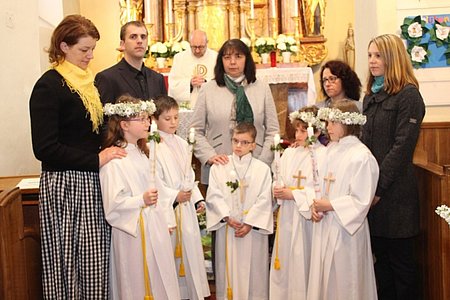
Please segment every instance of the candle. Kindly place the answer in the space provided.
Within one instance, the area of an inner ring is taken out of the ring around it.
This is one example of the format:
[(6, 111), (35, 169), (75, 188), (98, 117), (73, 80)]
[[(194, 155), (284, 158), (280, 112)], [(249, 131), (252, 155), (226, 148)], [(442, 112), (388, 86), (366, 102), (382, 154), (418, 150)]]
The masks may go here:
[(298, 13), (299, 9), (298, 4), (298, 0), (294, 0), (294, 15), (292, 16), (297, 17), (298, 17)]
[(131, 14), (130, 16), (131, 10), (131, 5), (130, 1), (132, 0), (128, 0), (126, 1), (127, 17), (127, 22), (131, 21)]
[(168, 22), (169, 24), (174, 23), (173, 10), (172, 0), (167, 0), (167, 6), (168, 18)]
[(307, 133), (309, 138), (313, 136), (314, 136), (314, 130), (311, 123), (308, 123)]
[(279, 145), (280, 141), (280, 136), (278, 133), (274, 135), (274, 146), (277, 147)]
[(150, 134), (154, 134), (158, 129), (157, 130), (157, 125), (156, 123), (152, 123), (150, 127)]
[(151, 24), (151, 14), (150, 9), (151, 7), (150, 0), (145, 0), (144, 3), (144, 23), (147, 24)]
[(189, 133), (189, 141), (192, 145), (195, 141), (195, 128), (190, 128)]
[(277, 17), (276, 6), (275, 0), (271, 0), (271, 12), (272, 16), (270, 17), (275, 18)]
[(254, 5), (254, 0), (251, 0), (250, 3), (250, 18), (253, 19), (255, 18)]

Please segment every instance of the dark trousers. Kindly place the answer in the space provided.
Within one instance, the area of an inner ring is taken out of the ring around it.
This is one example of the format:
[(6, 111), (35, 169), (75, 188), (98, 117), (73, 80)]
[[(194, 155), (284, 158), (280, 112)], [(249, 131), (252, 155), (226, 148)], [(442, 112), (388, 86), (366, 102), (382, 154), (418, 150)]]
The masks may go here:
[(409, 299), (407, 300), (421, 299), (418, 286), (418, 276), (416, 259), (415, 254), (415, 238), (392, 239), (376, 237), (371, 237), (372, 249), (375, 259), (375, 270), (377, 285), (378, 296), (379, 300), (398, 300)]

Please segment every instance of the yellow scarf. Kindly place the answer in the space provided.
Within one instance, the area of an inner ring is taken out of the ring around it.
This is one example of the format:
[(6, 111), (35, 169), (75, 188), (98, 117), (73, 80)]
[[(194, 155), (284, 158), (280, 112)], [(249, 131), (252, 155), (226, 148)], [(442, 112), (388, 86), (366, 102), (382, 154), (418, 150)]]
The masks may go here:
[(89, 69), (84, 70), (66, 61), (64, 61), (53, 67), (64, 79), (72, 92), (76, 92), (80, 97), (87, 111), (89, 112), (91, 121), (93, 125), (93, 131), (98, 133), (100, 125), (103, 123), (103, 109), (97, 88), (94, 85), (94, 77), (91, 70)]

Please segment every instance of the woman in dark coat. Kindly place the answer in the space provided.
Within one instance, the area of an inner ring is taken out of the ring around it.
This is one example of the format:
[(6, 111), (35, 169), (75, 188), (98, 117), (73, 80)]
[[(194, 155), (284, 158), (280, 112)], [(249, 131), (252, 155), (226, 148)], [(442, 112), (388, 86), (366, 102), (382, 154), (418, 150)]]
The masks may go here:
[(416, 299), (418, 295), (417, 288), (417, 267), (414, 255), (414, 238), (419, 232), (419, 208), (418, 189), (412, 161), (414, 151), (419, 134), (421, 123), (425, 113), (425, 108), (423, 100), (418, 88), (418, 82), (414, 75), (408, 54), (401, 39), (393, 34), (387, 34), (376, 37), (369, 42), (368, 55), (370, 73), (368, 79), (366, 95), (363, 102), (363, 112), (367, 117), (367, 122), (363, 128), (362, 140), (372, 152), (378, 162), (380, 169), (380, 177), (371, 210), (368, 214), (372, 241), (372, 249), (376, 259), (375, 268), (379, 299)]

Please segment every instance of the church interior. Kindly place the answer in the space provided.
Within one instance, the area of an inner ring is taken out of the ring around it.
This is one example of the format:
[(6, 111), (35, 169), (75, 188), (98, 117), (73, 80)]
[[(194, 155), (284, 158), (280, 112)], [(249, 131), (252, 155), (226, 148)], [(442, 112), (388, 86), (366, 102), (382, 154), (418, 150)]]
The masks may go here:
[[(287, 139), (292, 137), (288, 124), (288, 114), (304, 105), (318, 103), (324, 99), (320, 87), (320, 68), (328, 60), (337, 59), (346, 61), (359, 76), (364, 87), (368, 76), (367, 47), (371, 38), (386, 33), (401, 35), (401, 27), (405, 18), (413, 16), (446, 16), (446, 24), (450, 27), (450, 5), (448, 0), (383, 0), (369, 1), (347, 0), (336, 1), (316, 0), (116, 0), (112, 1), (94, 0), (0, 0), (1, 25), (0, 32), (6, 44), (2, 47), (3, 67), (0, 84), (3, 95), (0, 99), (4, 119), (0, 130), (0, 289), (0, 299), (39, 299), (42, 292), (40, 284), (40, 255), (39, 218), (37, 204), (37, 189), (13, 189), (24, 178), (33, 178), (40, 173), (40, 164), (33, 155), (30, 132), (29, 99), (34, 83), (49, 68), (48, 55), (44, 50), (48, 45), (53, 30), (65, 15), (80, 14), (91, 20), (98, 27), (101, 37), (97, 44), (90, 67), (95, 74), (118, 62), (122, 54), (118, 49), (120, 27), (130, 20), (142, 20), (149, 31), (149, 47), (158, 42), (176, 43), (188, 40), (189, 32), (199, 28), (207, 33), (210, 48), (218, 50), (224, 41), (233, 38), (244, 39), (253, 50), (252, 55), (257, 65), (257, 71), (269, 81), (277, 110), (281, 135)], [(450, 64), (445, 66), (422, 66), (415, 69), (427, 110), (414, 155), (414, 163), (419, 181), (421, 232), (417, 240), (417, 257), (420, 268), (420, 288), (423, 299), (450, 299), (450, 226), (434, 212), (439, 205), (450, 205)], [(256, 51), (257, 39), (276, 38), (281, 35), (292, 37), (299, 51), (285, 60), (279, 51), (270, 61), (265, 61)], [(171, 57), (159, 66), (150, 53), (145, 61), (145, 65), (167, 76), (172, 63)]]

